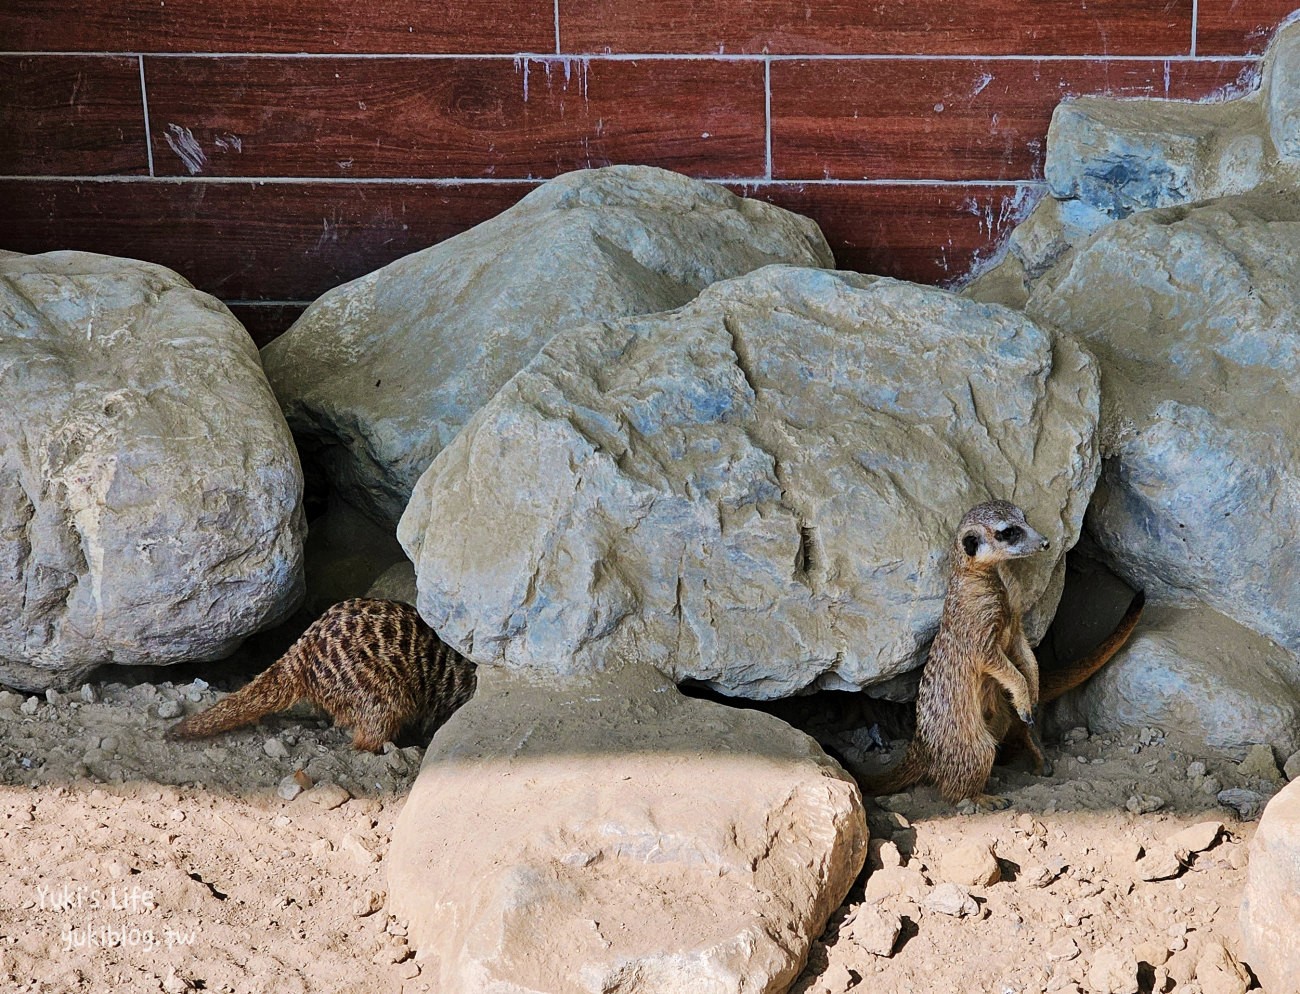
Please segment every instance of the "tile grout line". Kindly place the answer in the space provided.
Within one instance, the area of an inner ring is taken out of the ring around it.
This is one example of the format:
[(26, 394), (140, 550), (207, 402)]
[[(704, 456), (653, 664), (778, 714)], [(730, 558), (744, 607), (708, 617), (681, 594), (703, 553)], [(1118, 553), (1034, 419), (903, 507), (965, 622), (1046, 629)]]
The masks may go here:
[(944, 54), (898, 54), (864, 53), (855, 54), (789, 53), (724, 54), (716, 53), (573, 53), (543, 52), (491, 53), (344, 53), (188, 52), (56, 51), (42, 52), (0, 51), (0, 57), (91, 57), (179, 59), (349, 60), (474, 61), (534, 60), (619, 61), (713, 61), (717, 62), (802, 61), (878, 61), (923, 62), (927, 61), (1084, 63), (1089, 62), (1134, 63), (1185, 62), (1259, 62), (1263, 57), (1258, 54), (1220, 55), (1153, 54), (1133, 55), (1084, 54), (1030, 55)]
[(153, 179), (156, 175), (152, 150), (151, 131), (145, 74), (144, 55), (138, 55), (141, 94), (142, 100), (143, 118), (149, 177)]
[[(193, 186), (204, 185), (300, 185), (379, 186), (384, 185), (441, 188), (459, 186), (537, 186), (555, 177), (524, 178), (384, 177), (349, 178), (300, 176), (296, 177), (184, 176), (62, 175), (0, 175), (0, 182), (18, 182), (101, 183)], [(703, 182), (748, 187), (885, 187), (908, 186), (918, 187), (989, 188), (1014, 187), (1045, 188), (1046, 180), (1039, 178), (978, 179), (883, 178), (855, 180), (851, 179), (773, 178), (765, 176), (742, 177), (693, 177)]]
[(771, 83), (771, 58), (765, 58), (764, 65), (765, 113), (765, 146), (766, 180), (770, 182), (773, 178), (772, 104)]
[(562, 51), (561, 47), (560, 32), (560, 0), (554, 0), (554, 19), (555, 41), (555, 54), (559, 55)]
[(1197, 56), (1197, 47), (1199, 24), (1199, 0), (1192, 0), (1191, 37), (1190, 56), (1194, 58)]

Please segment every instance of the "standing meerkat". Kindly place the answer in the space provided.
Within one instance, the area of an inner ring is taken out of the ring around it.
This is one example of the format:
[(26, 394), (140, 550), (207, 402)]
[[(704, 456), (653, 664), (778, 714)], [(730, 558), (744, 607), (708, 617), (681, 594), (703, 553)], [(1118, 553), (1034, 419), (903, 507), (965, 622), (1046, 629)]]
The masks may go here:
[(175, 723), (165, 734), (171, 740), (207, 737), (252, 723), (266, 715), (286, 709), (304, 698), (328, 712), (336, 724), (353, 728), (353, 747), (376, 752), (405, 726), (416, 726), (430, 734), (473, 694), (476, 683), (476, 666), (444, 644), (411, 605), (394, 601), (359, 598), (336, 603), (314, 622), (284, 655), (246, 685), (205, 710)]
[(1034, 729), (1034, 711), (1041, 699), (1051, 700), (1085, 680), (1111, 657), (1127, 638), (1141, 613), (1143, 598), (1139, 593), (1115, 632), (1089, 656), (1052, 675), (1050, 687), (1041, 688), (1037, 661), (1023, 631), (1023, 592), (1007, 567), (1009, 561), (1033, 555), (1049, 547), (1049, 541), (1027, 524), (1023, 510), (1006, 501), (990, 501), (970, 509), (959, 524), (953, 554), (954, 560), (939, 627), (923, 672), (916, 702), (916, 732), (901, 762), (883, 774), (860, 778), (864, 791), (877, 794), (893, 793), (923, 780), (932, 782), (949, 803), (967, 799), (988, 810), (1008, 807), (1009, 799), (985, 793), (999, 743), (1021, 741), (1029, 750), (1040, 775), (1048, 765)]

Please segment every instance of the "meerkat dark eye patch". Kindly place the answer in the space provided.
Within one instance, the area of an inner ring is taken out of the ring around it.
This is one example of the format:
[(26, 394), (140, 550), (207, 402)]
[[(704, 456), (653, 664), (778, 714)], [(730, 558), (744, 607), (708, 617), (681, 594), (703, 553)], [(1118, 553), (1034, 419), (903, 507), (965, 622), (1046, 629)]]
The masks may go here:
[(1010, 544), (1014, 544), (1022, 539), (1024, 535), (1023, 530), (1017, 526), (1010, 526), (996, 532), (996, 538), (1000, 541)]
[(974, 556), (979, 546), (979, 539), (974, 535), (967, 535), (962, 538), (962, 545), (965, 551), (968, 556)]

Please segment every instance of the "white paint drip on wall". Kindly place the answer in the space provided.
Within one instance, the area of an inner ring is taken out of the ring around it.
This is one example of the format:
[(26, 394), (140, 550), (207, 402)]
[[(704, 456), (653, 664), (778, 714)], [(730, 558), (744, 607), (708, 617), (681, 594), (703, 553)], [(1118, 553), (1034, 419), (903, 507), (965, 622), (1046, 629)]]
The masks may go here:
[(189, 128), (169, 123), (164, 137), (169, 147), (182, 161), (191, 175), (196, 175), (201, 171), (207, 160), (205, 154)]
[(983, 72), (980, 76), (971, 94), (972, 97), (978, 96), (981, 93), (993, 82), (994, 76), (987, 72)]

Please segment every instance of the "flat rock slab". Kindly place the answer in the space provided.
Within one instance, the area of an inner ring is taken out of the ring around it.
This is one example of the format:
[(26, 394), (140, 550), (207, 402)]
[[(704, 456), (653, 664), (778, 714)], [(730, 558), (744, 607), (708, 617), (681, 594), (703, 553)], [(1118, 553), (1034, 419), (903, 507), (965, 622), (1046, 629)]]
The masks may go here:
[(707, 285), (776, 262), (831, 267), (834, 258), (815, 222), (766, 203), (741, 198), (718, 186), (649, 166), (620, 166), (565, 174), (543, 185), (494, 219), (326, 293), (282, 336), (262, 350), (267, 373), (306, 457), (319, 464), (339, 493), (362, 510), (395, 524), (420, 474), (482, 404), (556, 332), (578, 322), (665, 310), (690, 300)]
[(858, 788), (810, 739), (769, 715), (685, 697), (651, 669), (636, 668), (542, 686), (498, 669), (481, 669), (477, 695), (438, 731), (395, 829), (388, 862), (390, 910), (406, 920), (426, 976), (442, 994), (695, 994), (783, 994), (802, 967), (812, 942), (847, 892), (865, 859), (868, 835)]
[(0, 258), (0, 597), (0, 682), (30, 690), (73, 687), (98, 664), (154, 665), (221, 658), (233, 651), (244, 637), (285, 617), (302, 597), (302, 475), (291, 437), (246, 331), (221, 303), (162, 266), (74, 251)]
[(1052, 543), (1051, 551), (1015, 565), (1031, 605), (1031, 639), (1041, 635), (1059, 597), (1064, 551), (1075, 542), (1099, 466), (1095, 438), (1098, 398), (1095, 364), (1083, 351), (1010, 309), (971, 302), (937, 289), (849, 273), (774, 265), (712, 287), (675, 312), (576, 327), (561, 333), (483, 408), (422, 477), (399, 527), (399, 538), (417, 569), (420, 611), (445, 640), (474, 661), (563, 674), (600, 669), (607, 658), (651, 662), (679, 682), (689, 678), (741, 697), (780, 698), (812, 685), (857, 690), (916, 666), (937, 627), (956, 525), (968, 508), (991, 497), (1013, 498)]
[(1243, 943), (1243, 958), (1257, 976), (1263, 989), (1270, 994), (1300, 994), (1300, 948), (1296, 940), (1297, 923), (1300, 919), (1300, 782), (1293, 782), (1272, 798), (1267, 805), (1250, 846), (1249, 867), (1240, 920)]

